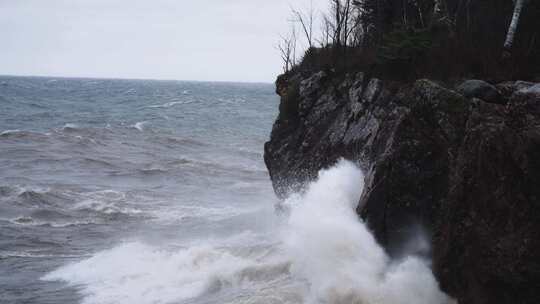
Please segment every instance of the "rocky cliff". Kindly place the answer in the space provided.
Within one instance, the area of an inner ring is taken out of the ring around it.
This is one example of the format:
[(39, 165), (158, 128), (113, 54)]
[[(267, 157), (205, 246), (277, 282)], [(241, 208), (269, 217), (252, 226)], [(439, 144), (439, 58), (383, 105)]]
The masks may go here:
[(434, 272), (444, 290), (464, 304), (525, 303), (540, 303), (540, 188), (537, 184), (540, 180), (540, 84), (521, 82), (508, 82), (495, 85), (476, 80), (450, 87), (425, 79), (410, 83), (398, 83), (371, 78), (362, 73), (341, 76), (320, 72), (306, 75), (298, 74), (279, 76), (277, 83), (277, 93), (281, 96), (280, 113), (274, 125), (270, 141), (265, 144), (265, 159), (276, 193), (283, 198), (292, 191), (300, 191), (305, 183), (315, 178), (319, 170), (331, 166), (341, 157), (356, 161), (366, 174), (365, 188), (357, 210), (389, 253), (394, 256), (401, 254), (409, 239), (422, 227), (431, 239)]

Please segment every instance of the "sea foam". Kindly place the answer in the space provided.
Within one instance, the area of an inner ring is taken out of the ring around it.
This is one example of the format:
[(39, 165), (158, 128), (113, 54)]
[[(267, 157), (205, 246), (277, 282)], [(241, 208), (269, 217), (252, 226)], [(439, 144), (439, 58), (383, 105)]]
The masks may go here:
[(361, 304), (440, 304), (451, 303), (450, 299), (440, 290), (427, 261), (411, 256), (399, 261), (393, 261), (389, 258), (362, 221), (358, 217), (355, 210), (363, 189), (363, 174), (352, 162), (342, 161), (336, 167), (321, 172), (317, 181), (311, 184), (303, 195), (290, 198), (286, 203), (291, 209), (289, 222), (284, 232), (284, 244), (292, 262), (293, 274), (309, 282), (310, 291), (306, 303)]
[[(363, 190), (363, 174), (352, 162), (342, 161), (336, 166), (320, 173), (319, 178), (308, 187), (305, 193), (296, 195), (285, 201), (291, 212), (263, 247), (252, 235), (242, 246), (234, 243), (201, 239), (200, 244), (183, 244), (188, 247), (177, 249), (164, 249), (138, 242), (126, 243), (112, 249), (100, 252), (90, 258), (61, 268), (47, 275), (42, 279), (64, 281), (73, 286), (80, 286), (86, 304), (127, 303), (174, 303), (186, 301), (197, 303), (207, 303), (206, 297), (216, 296), (225, 290), (240, 291), (238, 301), (225, 301), (232, 303), (384, 304), (446, 304), (454, 302), (440, 290), (427, 261), (413, 255), (397, 261), (390, 259), (354, 211)], [(248, 247), (248, 254), (242, 252)]]
[(257, 266), (254, 261), (233, 255), (226, 250), (205, 246), (193, 246), (187, 249), (173, 250), (162, 250), (140, 243), (135, 242), (122, 245), (110, 250), (101, 252), (86, 260), (59, 269), (45, 276), (43, 280), (63, 280), (74, 286), (84, 286), (82, 291), (85, 296), (84, 303), (170, 303), (197, 297), (203, 294), (215, 292), (224, 286), (235, 286), (242, 283), (242, 271)]

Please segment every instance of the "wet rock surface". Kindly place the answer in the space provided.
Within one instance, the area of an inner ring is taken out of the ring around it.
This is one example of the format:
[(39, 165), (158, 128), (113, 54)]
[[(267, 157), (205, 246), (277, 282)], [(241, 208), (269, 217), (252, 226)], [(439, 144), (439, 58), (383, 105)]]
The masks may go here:
[(340, 77), (318, 73), (314, 75), (282, 77), (277, 84), (277, 92), (282, 97), (280, 114), (275, 123), (270, 140), (265, 146), (265, 160), (277, 194), (282, 197), (299, 190), (309, 181), (315, 178), (319, 170), (331, 166), (341, 157), (356, 161), (366, 174), (365, 189), (357, 211), (373, 231), (377, 239), (392, 256), (399, 256), (410, 239), (421, 228), (431, 237), (434, 271), (443, 289), (463, 303), (540, 303), (540, 187), (535, 186), (540, 179), (540, 96), (538, 83), (509, 82), (495, 86), (500, 102), (494, 103), (484, 96), (465, 94), (425, 79), (410, 83), (397, 83), (368, 78), (362, 73)]

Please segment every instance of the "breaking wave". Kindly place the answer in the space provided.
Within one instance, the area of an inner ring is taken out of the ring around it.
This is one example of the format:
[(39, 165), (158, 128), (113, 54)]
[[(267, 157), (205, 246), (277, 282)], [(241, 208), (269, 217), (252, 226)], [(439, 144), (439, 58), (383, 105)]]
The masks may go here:
[(83, 303), (169, 303), (194, 298), (206, 293), (215, 293), (226, 287), (240, 286), (249, 280), (264, 280), (269, 278), (261, 274), (272, 272), (279, 274), (283, 271), (287, 271), (287, 264), (277, 263), (272, 267), (268, 265), (261, 265), (253, 258), (235, 255), (225, 249), (221, 249), (204, 246), (195, 246), (185, 249), (166, 251), (136, 242), (124, 244), (111, 250), (101, 252), (84, 261), (61, 268), (45, 276), (43, 280), (63, 280), (74, 286), (84, 286), (83, 292), (86, 296)]
[(293, 274), (309, 282), (311, 287), (307, 303), (360, 304), (368, 303), (387, 304), (440, 304), (451, 303), (449, 298), (441, 292), (429, 266), (429, 262), (417, 257), (411, 256), (399, 261), (393, 261), (389, 258), (362, 221), (358, 218), (355, 209), (363, 189), (363, 174), (354, 164), (342, 160), (336, 167), (320, 173), (318, 180), (310, 185), (304, 195), (291, 198), (285, 203), (291, 207), (290, 219), (284, 234), (285, 247), (292, 261)]
[[(112, 249), (100, 252), (87, 259), (61, 268), (45, 276), (43, 280), (64, 281), (73, 286), (81, 287), (85, 303), (170, 303), (215, 295), (224, 302), (233, 303), (386, 304), (446, 304), (454, 302), (440, 290), (427, 261), (419, 257), (410, 256), (398, 261), (390, 259), (355, 212), (355, 208), (363, 189), (363, 175), (355, 165), (343, 160), (334, 168), (321, 172), (318, 180), (312, 183), (304, 194), (289, 198), (285, 203), (290, 211), (282, 226), (271, 233), (270, 241), (262, 244), (259, 237), (251, 237), (247, 245), (225, 244), (211, 240), (201, 240), (202, 245), (193, 244), (183, 248), (157, 247), (138, 242), (126, 243)], [(218, 297), (237, 294), (227, 301)]]

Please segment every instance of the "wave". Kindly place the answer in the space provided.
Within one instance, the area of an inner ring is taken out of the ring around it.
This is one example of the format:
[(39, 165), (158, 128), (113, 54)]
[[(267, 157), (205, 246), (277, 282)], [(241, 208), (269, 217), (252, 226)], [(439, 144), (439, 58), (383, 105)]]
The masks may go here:
[(134, 128), (140, 131), (141, 132), (145, 131), (144, 130), (144, 126), (149, 122), (145, 121), (142, 121), (144, 122), (138, 122), (132, 126)]
[(151, 218), (152, 216), (128, 202), (125, 193), (110, 190), (87, 192), (75, 192), (66, 189), (42, 188), (29, 189), (22, 187), (3, 187), (1, 194), (9, 198), (13, 205), (17, 207), (17, 217), (12, 218), (2, 219), (14, 225), (31, 227), (40, 226), (56, 228), (60, 228), (89, 225), (98, 225), (110, 220), (115, 220), (119, 217), (134, 217), (141, 218), (146, 217)]
[[(363, 222), (358, 219), (355, 209), (363, 189), (363, 174), (353, 163), (342, 161), (334, 168), (321, 172), (318, 179), (307, 187), (305, 193), (293, 196), (283, 203), (290, 209), (283, 225), (269, 240), (251, 234), (239, 235), (235, 242), (207, 240), (200, 244), (195, 243), (183, 248), (156, 247), (137, 242), (123, 244), (112, 249), (96, 253), (92, 257), (60, 268), (44, 276), (42, 280), (67, 282), (71, 286), (81, 287), (85, 303), (142, 303), (205, 302), (215, 298), (216, 302), (261, 303), (273, 302), (277, 299), (287, 299), (286, 303), (335, 304), (355, 303), (402, 304), (448, 304), (454, 302), (440, 290), (429, 266), (429, 261), (416, 256), (409, 256), (400, 260), (392, 260), (374, 238)], [(221, 214), (228, 212), (193, 207), (193, 210), (178, 210), (194, 214), (199, 212), (207, 219), (215, 212)], [(168, 210), (169, 217), (180, 216)], [(223, 299), (232, 296), (234, 301)]]
[(68, 140), (72, 138), (76, 139), (78, 144), (89, 145), (95, 145), (100, 143), (96, 138), (103, 136), (103, 131), (110, 131), (110, 129), (106, 127), (101, 128), (95, 127), (84, 127), (80, 125), (73, 123), (67, 123), (60, 128), (55, 129), (55, 132), (62, 137)]
[(78, 144), (85, 145), (99, 145), (99, 142), (96, 140), (90, 137), (84, 137), (79, 135), (74, 137), (78, 140)]
[(122, 206), (114, 202), (98, 200), (94, 199), (88, 199), (75, 204), (72, 209), (80, 211), (86, 211), (104, 214), (107, 215), (115, 215), (119, 214), (124, 215), (139, 215), (143, 214), (143, 211), (137, 208)]
[(181, 138), (169, 136), (156, 136), (156, 137), (152, 139), (154, 140), (159, 144), (168, 145), (171, 147), (176, 148), (176, 146), (185, 147), (205, 147), (209, 146), (209, 144), (194, 139), (188, 138)]
[(69, 255), (63, 254), (43, 253), (27, 251), (0, 251), (0, 260), (2, 259), (15, 258), (44, 258), (48, 259), (55, 258), (55, 259), (62, 258), (79, 258), (82, 256), (80, 255)]
[(60, 129), (63, 131), (69, 132), (76, 131), (82, 128), (78, 125), (74, 123), (67, 123)]
[(169, 172), (169, 170), (165, 168), (155, 167), (148, 167), (150, 168), (137, 169), (137, 172), (141, 173), (143, 175), (148, 175), (148, 176), (165, 174)]
[(29, 131), (22, 130), (16, 129), (12, 129), (14, 130), (7, 130), (0, 132), (0, 138), (24, 138), (28, 137), (41, 138), (47, 137), (51, 134), (49, 133), (44, 133)]
[(184, 205), (173, 209), (161, 210), (156, 210), (149, 212), (153, 217), (163, 223), (164, 222), (171, 223), (183, 221), (187, 219), (196, 218), (204, 219), (206, 221), (219, 221), (232, 218), (233, 217), (245, 214), (254, 213), (260, 210), (256, 208), (246, 209), (234, 208), (229, 206), (212, 208), (213, 207), (193, 206), (188, 206)]
[(202, 169), (206, 172), (224, 172), (238, 174), (253, 175), (266, 174), (267, 172), (266, 168), (261, 164), (249, 164), (246, 162), (232, 162), (226, 159), (224, 160), (216, 159), (215, 161), (205, 160), (186, 159), (182, 159), (179, 165), (185, 165), (185, 167), (192, 167), (198, 169)]
[(237, 174), (247, 176), (250, 178), (262, 178), (266, 179), (266, 171), (263, 165), (259, 164), (235, 163), (226, 162), (226, 161), (221, 162), (206, 160), (198, 160), (194, 158), (186, 157), (180, 157), (182, 158), (173, 159), (162, 162), (133, 165), (140, 168), (129, 168), (129, 170), (107, 172), (112, 176), (130, 176), (128, 177), (141, 176), (146, 177), (170, 174), (186, 174), (189, 172), (199, 175), (232, 174)]
[(144, 211), (138, 208), (129, 205), (126, 198), (126, 194), (122, 192), (111, 190), (90, 192), (81, 194), (83, 199), (69, 207), (71, 210), (95, 213), (106, 215), (118, 215), (139, 216), (144, 214)]
[(92, 158), (86, 157), (88, 158), (83, 158), (82, 161), (84, 163), (87, 165), (97, 165), (101, 167), (110, 168), (117, 168), (119, 167), (111, 162), (110, 162), (103, 159), (98, 159)]
[(151, 105), (143, 107), (141, 108), (144, 109), (148, 109), (165, 108), (169, 108), (173, 107), (177, 105), (181, 105), (190, 104), (194, 102), (193, 100), (188, 100), (186, 101), (175, 101), (169, 102), (162, 104)]
[(336, 167), (321, 172), (317, 181), (311, 184), (303, 195), (290, 198), (286, 203), (291, 209), (290, 218), (283, 237), (286, 250), (292, 261), (293, 274), (308, 281), (310, 286), (309, 302), (318, 303), (363, 303), (402, 304), (416, 303), (423, 304), (441, 304), (453, 302), (440, 289), (429, 267), (429, 262), (418, 257), (410, 256), (398, 261), (392, 261), (374, 238), (366, 226), (358, 217), (355, 210), (364, 186), (362, 172), (352, 163), (342, 160)]
[(42, 280), (55, 281), (64, 281), (73, 286), (83, 286), (83, 292), (86, 296), (85, 303), (171, 303), (196, 298), (202, 295), (215, 293), (224, 288), (253, 284), (257, 280), (268, 280), (270, 276), (288, 275), (288, 264), (278, 262), (262, 264), (251, 258), (236, 255), (226, 249), (215, 248), (201, 245), (179, 250), (162, 250), (137, 242), (124, 244), (110, 250), (101, 252), (88, 259), (61, 268), (43, 277)]
[(0, 133), (0, 136), (7, 136), (20, 133), (22, 132), (24, 132), (18, 129), (13, 129), (15, 130), (6, 130)]
[(18, 192), (18, 188), (6, 186), (0, 186), (0, 197), (6, 197), (11, 196)]
[(96, 221), (86, 220), (78, 220), (70, 222), (68, 221), (62, 222), (64, 221), (48, 221), (36, 219), (32, 217), (28, 216), (23, 216), (25, 217), (20, 217), (7, 220), (11, 223), (15, 225), (26, 226), (46, 227), (59, 228), (63, 228), (77, 226), (84, 226), (89, 225), (100, 224)]
[(49, 188), (39, 189), (32, 189), (20, 188), (19, 192), (17, 196), (17, 201), (23, 205), (32, 206), (53, 206), (58, 205), (63, 203), (67, 203), (72, 201), (71, 193), (63, 192), (56, 191)]

